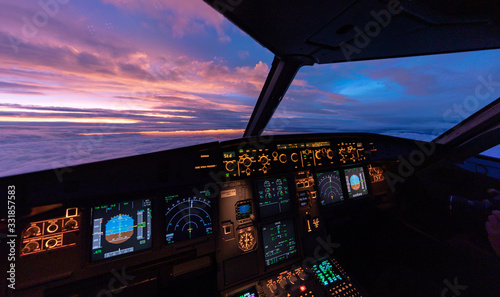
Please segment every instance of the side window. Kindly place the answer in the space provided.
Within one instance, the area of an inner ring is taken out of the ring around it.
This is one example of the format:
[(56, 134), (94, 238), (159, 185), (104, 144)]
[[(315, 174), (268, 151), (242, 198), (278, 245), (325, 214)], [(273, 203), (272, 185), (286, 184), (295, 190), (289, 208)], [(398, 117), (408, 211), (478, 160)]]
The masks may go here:
[[(470, 158), (459, 164), (456, 164), (460, 167), (471, 172), (487, 177), (491, 177), (500, 180), (500, 144), (495, 146), (479, 154), (478, 156)], [(487, 158), (480, 158), (485, 157)]]
[(480, 156), (484, 156), (498, 159), (499, 161), (500, 159), (500, 144), (499, 144), (479, 154)]

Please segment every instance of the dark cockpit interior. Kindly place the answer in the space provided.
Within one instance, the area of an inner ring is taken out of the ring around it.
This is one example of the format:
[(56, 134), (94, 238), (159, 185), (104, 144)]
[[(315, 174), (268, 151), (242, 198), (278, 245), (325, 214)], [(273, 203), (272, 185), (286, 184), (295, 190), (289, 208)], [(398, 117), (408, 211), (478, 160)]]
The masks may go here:
[[(274, 62), (242, 139), (208, 143), (141, 155), (0, 178), (3, 200), (7, 205), (1, 219), (2, 247), (1, 296), (59, 297), (102, 296), (220, 296), (228, 297), (315, 296), (500, 296), (500, 259), (491, 246), (485, 226), (490, 210), (500, 209), (500, 197), (489, 189), (500, 189), (500, 160), (478, 154), (497, 145), (500, 138), (500, 99), (494, 101), (433, 141), (419, 141), (371, 133), (340, 133), (273, 135), (262, 133), (299, 69), (305, 65), (500, 48), (500, 10), (497, 1), (308, 1), (303, 3), (286, 1), (204, 0), (211, 6), (276, 55)], [(376, 33), (377, 27), (380, 32), (370, 41), (359, 39)], [(361, 42), (370, 42), (370, 46), (359, 52)], [(396, 21), (385, 29), (383, 22)], [(367, 28), (361, 34), (354, 28)]]

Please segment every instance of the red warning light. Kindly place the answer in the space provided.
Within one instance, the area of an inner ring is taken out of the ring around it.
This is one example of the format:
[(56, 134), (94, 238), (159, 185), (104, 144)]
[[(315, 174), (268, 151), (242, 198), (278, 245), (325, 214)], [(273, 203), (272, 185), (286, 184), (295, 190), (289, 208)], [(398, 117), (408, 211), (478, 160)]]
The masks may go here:
[(302, 285), (299, 287), (301, 292), (303, 292), (307, 290), (306, 286)]

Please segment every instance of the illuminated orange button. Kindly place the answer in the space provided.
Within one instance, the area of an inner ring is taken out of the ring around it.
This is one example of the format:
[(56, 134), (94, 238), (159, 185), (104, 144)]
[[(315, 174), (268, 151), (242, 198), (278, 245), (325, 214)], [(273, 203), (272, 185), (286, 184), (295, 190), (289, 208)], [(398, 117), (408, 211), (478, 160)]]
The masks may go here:
[(307, 290), (306, 286), (302, 285), (299, 287), (299, 288), (301, 292), (303, 292)]

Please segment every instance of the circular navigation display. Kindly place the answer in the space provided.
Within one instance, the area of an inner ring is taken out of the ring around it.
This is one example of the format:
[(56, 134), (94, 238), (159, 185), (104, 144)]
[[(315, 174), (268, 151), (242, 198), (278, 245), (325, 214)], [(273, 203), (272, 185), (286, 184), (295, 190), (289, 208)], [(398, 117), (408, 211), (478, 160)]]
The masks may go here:
[(209, 198), (192, 196), (190, 197), (186, 197), (182, 195), (166, 196), (166, 212), (165, 216), (166, 224), (166, 240), (168, 244), (173, 243), (198, 237), (212, 233), (211, 202)]
[(334, 203), (343, 201), (344, 199), (339, 171), (331, 171), (333, 172), (317, 173), (318, 186), (320, 197), (320, 201), (322, 205), (326, 205)]
[(359, 190), (360, 186), (361, 186), (359, 177), (356, 175), (352, 175), (350, 178), (350, 184), (351, 188), (355, 191)]
[(126, 241), (133, 236), (134, 230), (134, 220), (130, 216), (121, 214), (111, 218), (106, 224), (105, 227), (106, 231), (105, 236), (106, 241), (113, 244), (118, 244), (122, 243)]

